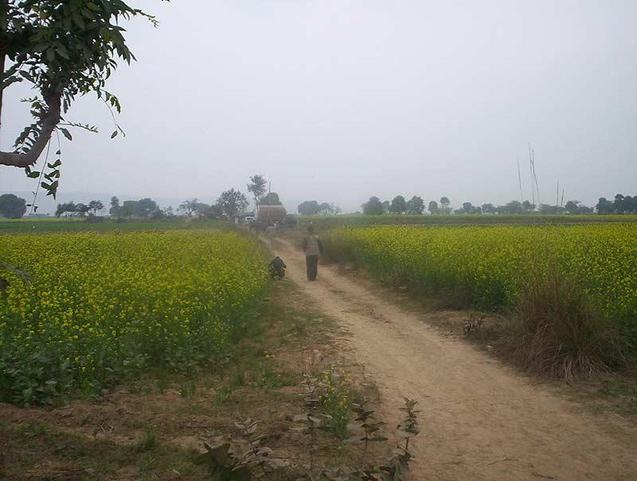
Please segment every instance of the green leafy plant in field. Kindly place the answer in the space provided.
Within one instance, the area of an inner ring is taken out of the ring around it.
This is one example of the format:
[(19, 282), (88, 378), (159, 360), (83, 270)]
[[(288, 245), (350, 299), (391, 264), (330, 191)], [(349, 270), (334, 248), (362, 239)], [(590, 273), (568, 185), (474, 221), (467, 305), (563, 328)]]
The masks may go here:
[(274, 455), (273, 450), (263, 444), (264, 436), (258, 430), (258, 422), (251, 419), (247, 419), (234, 423), (240, 435), (230, 440), (224, 439), (215, 439), (212, 444), (205, 443), (206, 453), (199, 456), (197, 461), (208, 466), (214, 480), (221, 481), (279, 480), (284, 479), (290, 479), (285, 470), (291, 465), (287, 461)]
[(369, 442), (387, 441), (387, 437), (383, 436), (381, 430), (385, 423), (375, 420), (374, 411), (368, 408), (366, 400), (362, 400), (357, 403), (353, 404), (353, 410), (356, 415), (355, 421), (357, 421), (365, 433), (361, 439), (364, 443), (365, 450), (367, 450)]

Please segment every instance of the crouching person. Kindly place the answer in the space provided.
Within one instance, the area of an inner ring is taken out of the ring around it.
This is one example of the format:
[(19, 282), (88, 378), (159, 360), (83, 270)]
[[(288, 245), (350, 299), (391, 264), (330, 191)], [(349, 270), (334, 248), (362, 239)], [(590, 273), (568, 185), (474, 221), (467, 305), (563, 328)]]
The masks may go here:
[(269, 272), (272, 279), (282, 280), (285, 276), (285, 271), (287, 267), (283, 260), (277, 255), (270, 263), (268, 267)]

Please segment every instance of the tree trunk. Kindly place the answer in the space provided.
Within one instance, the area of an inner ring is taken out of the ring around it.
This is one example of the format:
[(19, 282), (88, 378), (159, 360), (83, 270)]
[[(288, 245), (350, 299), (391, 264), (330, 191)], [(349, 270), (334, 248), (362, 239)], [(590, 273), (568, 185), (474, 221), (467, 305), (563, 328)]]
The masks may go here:
[[(3, 46), (1, 44), (0, 46), (0, 75), (4, 74), (5, 64), (5, 60), (6, 56), (3, 50), (2, 51)], [(3, 95), (3, 91), (4, 90), (0, 89), (0, 131), (1, 133), (2, 125), (2, 115)], [(0, 43), (4, 40), (0, 38)], [(1, 5), (0, 8), (2, 8)]]
[[(56, 128), (61, 118), (61, 91), (51, 91), (47, 92), (42, 92), (47, 108), (40, 119), (40, 131), (38, 136), (30, 150), (24, 153), (6, 152), (0, 151), (0, 165), (13, 166), (20, 168), (34, 165), (37, 161), (47, 144), (52, 134)], [(4, 73), (7, 49), (8, 0), (0, 0), (0, 73)], [(2, 103), (3, 92), (0, 88), (0, 129), (1, 127)]]
[(37, 139), (29, 151), (24, 153), (6, 152), (0, 151), (0, 165), (12, 166), (22, 168), (34, 165), (42, 153), (59, 122), (61, 117), (61, 92), (52, 92), (45, 95), (44, 98), (47, 106), (47, 110), (44, 114), (41, 120), (41, 128)]

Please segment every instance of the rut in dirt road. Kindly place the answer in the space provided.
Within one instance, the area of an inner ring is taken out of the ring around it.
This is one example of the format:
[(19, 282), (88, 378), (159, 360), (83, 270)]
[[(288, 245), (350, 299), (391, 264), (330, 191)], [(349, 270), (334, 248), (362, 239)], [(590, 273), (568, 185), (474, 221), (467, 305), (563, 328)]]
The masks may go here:
[(328, 267), (321, 267), (317, 282), (306, 282), (303, 254), (286, 241), (276, 241), (274, 251), (287, 263), (289, 276), (324, 313), (335, 319), (350, 332), (349, 344), (356, 361), (362, 363), (379, 387), (384, 414), (394, 425), (405, 396), (418, 400), (422, 431), (415, 444), (416, 461), (409, 478), (414, 480), (495, 481), (551, 480), (566, 481), (592, 480), (607, 481), (637, 481), (637, 429), (626, 421), (583, 414), (576, 404), (555, 396), (540, 386), (535, 386), (510, 369), (460, 341), (444, 338), (424, 322), (426, 314), (406, 311), (384, 300)]

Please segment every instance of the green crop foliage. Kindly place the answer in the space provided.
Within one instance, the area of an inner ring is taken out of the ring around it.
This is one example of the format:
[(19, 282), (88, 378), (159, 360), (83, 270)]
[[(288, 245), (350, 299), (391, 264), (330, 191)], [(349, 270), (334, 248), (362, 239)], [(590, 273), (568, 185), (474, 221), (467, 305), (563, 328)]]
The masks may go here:
[(263, 296), (268, 281), (262, 248), (253, 238), (234, 232), (220, 231), (176, 231), (163, 232), (111, 233), (75, 233), (32, 235), (0, 235), (0, 277), (4, 280), (0, 290), (0, 400), (21, 403), (46, 402), (79, 390), (88, 394), (99, 393), (103, 388), (151, 369), (166, 369), (183, 372), (226, 355), (232, 340), (254, 316), (248, 315)]
[(396, 226), (357, 227), (335, 229), (325, 237), (327, 254), (336, 260), (350, 260), (367, 267), (373, 275), (388, 283), (404, 285), (417, 292), (440, 293), (460, 293), (470, 304), (481, 309), (494, 310), (514, 308), (524, 283), (544, 273), (557, 271), (584, 292), (592, 307), (607, 320), (619, 328), (632, 351), (637, 351), (637, 224), (631, 223), (547, 226), (480, 226), (430, 227)]

